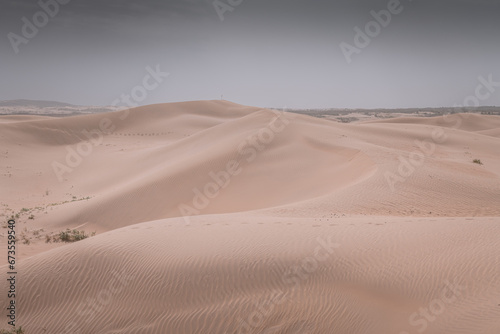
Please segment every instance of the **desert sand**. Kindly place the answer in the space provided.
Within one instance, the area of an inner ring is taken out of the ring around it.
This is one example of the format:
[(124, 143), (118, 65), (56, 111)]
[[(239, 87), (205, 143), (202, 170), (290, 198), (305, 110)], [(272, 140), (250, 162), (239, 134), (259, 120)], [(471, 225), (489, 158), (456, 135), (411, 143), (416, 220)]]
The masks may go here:
[[(313, 334), (500, 333), (500, 116), (461, 114), (425, 118), (407, 117), (347, 124), (286, 112), (243, 106), (225, 101), (201, 101), (144, 106), (130, 110), (60, 118), (41, 116), (0, 116), (0, 194), (4, 226), (9, 216), (17, 214), (18, 253), (17, 322), (30, 334), (100, 333)], [(69, 228), (97, 234), (75, 243), (45, 241)], [(0, 271), (7, 273), (7, 228), (0, 228)], [(2, 309), (6, 303), (7, 279), (0, 280)], [(2, 315), (0, 328), (7, 328), (6, 316)]]

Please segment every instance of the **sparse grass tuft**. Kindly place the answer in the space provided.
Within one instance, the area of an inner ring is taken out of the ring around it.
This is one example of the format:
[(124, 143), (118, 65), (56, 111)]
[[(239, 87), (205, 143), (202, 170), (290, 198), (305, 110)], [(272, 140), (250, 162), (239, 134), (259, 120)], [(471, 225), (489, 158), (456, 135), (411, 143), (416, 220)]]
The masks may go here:
[(85, 239), (89, 237), (90, 236), (83, 231), (66, 229), (68, 230), (64, 231), (63, 231), (59, 233), (59, 239), (64, 242), (72, 242), (79, 241)]
[(45, 242), (48, 243), (55, 242), (53, 243), (62, 242), (74, 242), (82, 240), (96, 235), (96, 232), (92, 232), (90, 235), (85, 233), (85, 231), (78, 230), (74, 229), (73, 230), (69, 229), (64, 230), (66, 231), (62, 231), (57, 234), (54, 235), (50, 234), (45, 234)]
[(0, 330), (0, 334), (25, 334), (25, 331), (21, 328), (23, 327), (18, 327), (20, 328), (13, 328), (9, 330), (1, 329)]
[(480, 159), (475, 159), (474, 158), (473, 163), (481, 165), (483, 165), (483, 164)]

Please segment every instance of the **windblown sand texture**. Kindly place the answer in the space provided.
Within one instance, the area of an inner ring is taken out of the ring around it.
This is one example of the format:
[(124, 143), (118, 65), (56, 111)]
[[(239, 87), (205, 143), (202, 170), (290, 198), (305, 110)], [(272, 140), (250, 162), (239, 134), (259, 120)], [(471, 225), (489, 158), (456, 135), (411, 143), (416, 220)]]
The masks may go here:
[[(244, 333), (289, 334), (323, 333), (382, 334), (445, 333), (500, 334), (500, 116), (461, 114), (429, 118), (402, 118), (347, 124), (302, 115), (243, 106), (221, 100), (152, 105), (124, 111), (59, 118), (40, 116), (0, 116), (0, 153), (2, 220), (26, 208), (17, 220), (17, 234), (30, 241), (18, 240), (18, 322), (28, 334), (103, 333), (231, 334)], [(98, 234), (76, 243), (46, 243), (44, 238), (69, 228)], [(53, 166), (65, 165), (68, 152), (79, 147), (89, 153), (58, 177)], [(0, 271), (7, 273), (7, 229), (0, 229)], [(218, 192), (205, 194), (205, 189), (213, 189), (215, 175), (230, 175)], [(102, 124), (114, 131), (94, 135), (92, 143), (82, 131), (98, 130)], [(8, 282), (0, 279), (0, 301), (4, 310)], [(230, 162), (238, 162), (236, 175), (227, 172)], [(182, 218), (182, 208), (191, 208), (193, 216)], [(3, 314), (0, 328), (7, 328)]]

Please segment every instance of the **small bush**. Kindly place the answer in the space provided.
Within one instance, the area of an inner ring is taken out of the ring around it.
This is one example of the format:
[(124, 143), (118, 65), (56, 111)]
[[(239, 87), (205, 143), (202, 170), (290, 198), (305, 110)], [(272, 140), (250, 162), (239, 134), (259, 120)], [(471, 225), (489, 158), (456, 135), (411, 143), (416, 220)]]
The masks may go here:
[(59, 239), (64, 242), (73, 242), (82, 240), (89, 237), (84, 231), (74, 230), (67, 229), (66, 231), (63, 231), (59, 233)]
[(64, 231), (62, 231), (57, 234), (52, 235), (50, 234), (46, 234), (45, 237), (45, 242), (48, 243), (55, 242), (53, 243), (62, 242), (74, 242), (82, 240), (90, 237), (95, 236), (96, 232), (93, 232), (89, 235), (87, 234), (83, 231), (67, 229)]
[(483, 164), (480, 159), (475, 159), (474, 158), (473, 163), (481, 165), (483, 165)]
[(23, 331), (22, 327), (18, 327), (20, 328), (13, 328), (9, 330), (1, 329), (0, 330), (0, 334), (25, 334), (24, 329)]

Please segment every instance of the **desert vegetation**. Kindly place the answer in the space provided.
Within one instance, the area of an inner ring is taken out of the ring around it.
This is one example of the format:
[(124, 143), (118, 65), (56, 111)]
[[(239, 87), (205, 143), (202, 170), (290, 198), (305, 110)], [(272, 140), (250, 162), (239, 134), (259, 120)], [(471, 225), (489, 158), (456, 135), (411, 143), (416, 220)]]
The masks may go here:
[(0, 329), (0, 334), (25, 334), (25, 331), (21, 328), (23, 327), (18, 327), (20, 328), (13, 328), (8, 330), (4, 329)]

